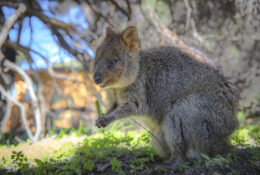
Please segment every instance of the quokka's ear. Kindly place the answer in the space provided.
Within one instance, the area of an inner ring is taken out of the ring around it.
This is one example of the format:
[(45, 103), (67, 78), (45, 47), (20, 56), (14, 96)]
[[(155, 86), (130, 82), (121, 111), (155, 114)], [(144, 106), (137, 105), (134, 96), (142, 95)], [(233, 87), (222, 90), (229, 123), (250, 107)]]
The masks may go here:
[(131, 49), (137, 49), (138, 45), (138, 34), (137, 30), (135, 26), (131, 26), (127, 28), (122, 32), (121, 37), (121, 38), (125, 45)]
[(106, 29), (106, 36), (111, 36), (111, 35), (116, 33), (109, 25)]

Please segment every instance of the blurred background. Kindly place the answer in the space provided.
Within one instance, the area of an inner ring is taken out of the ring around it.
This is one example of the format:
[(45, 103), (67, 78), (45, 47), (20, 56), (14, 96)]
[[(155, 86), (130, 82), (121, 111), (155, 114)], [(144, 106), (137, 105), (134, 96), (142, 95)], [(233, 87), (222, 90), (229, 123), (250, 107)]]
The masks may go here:
[(181, 0), (58, 0), (0, 0), (0, 46), (2, 54), (0, 58), (0, 135), (1, 143), (10, 142), (18, 142), (27, 138), (36, 141), (61, 129), (83, 127), (92, 130), (97, 116), (96, 107), (97, 99), (104, 108), (103, 102), (105, 95), (103, 91), (93, 83), (90, 66), (95, 56), (95, 51), (108, 25), (119, 31), (130, 25), (136, 25), (141, 43), (141, 49), (145, 49), (165, 45), (175, 46), (194, 56), (207, 58), (223, 71), (226, 75), (230, 77), (240, 91), (240, 109), (246, 117), (244, 122), (249, 123), (260, 117), (260, 5), (258, 0), (244, 0), (203, 0), (197, 1)]

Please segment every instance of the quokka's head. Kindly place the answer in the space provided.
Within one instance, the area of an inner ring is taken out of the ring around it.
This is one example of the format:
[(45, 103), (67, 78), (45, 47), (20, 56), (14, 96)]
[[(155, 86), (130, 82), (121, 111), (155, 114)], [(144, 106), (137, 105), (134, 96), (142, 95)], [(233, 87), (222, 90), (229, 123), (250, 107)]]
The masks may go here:
[(94, 64), (92, 68), (94, 74), (93, 78), (96, 84), (103, 88), (111, 88), (109, 87), (118, 88), (122, 88), (127, 86), (131, 84), (135, 81), (139, 68), (139, 64), (138, 55), (139, 46), (138, 35), (136, 27), (132, 26), (127, 28), (121, 32), (116, 32), (108, 26), (106, 30), (106, 35), (103, 41), (97, 49)]

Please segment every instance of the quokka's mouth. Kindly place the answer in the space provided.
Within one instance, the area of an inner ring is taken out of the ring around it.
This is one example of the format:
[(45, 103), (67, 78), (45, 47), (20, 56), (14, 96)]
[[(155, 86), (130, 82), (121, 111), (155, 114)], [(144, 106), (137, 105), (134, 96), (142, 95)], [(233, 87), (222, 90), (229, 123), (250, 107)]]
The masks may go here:
[(99, 86), (102, 88), (104, 88), (107, 84), (107, 82), (103, 82), (105, 83), (101, 83)]

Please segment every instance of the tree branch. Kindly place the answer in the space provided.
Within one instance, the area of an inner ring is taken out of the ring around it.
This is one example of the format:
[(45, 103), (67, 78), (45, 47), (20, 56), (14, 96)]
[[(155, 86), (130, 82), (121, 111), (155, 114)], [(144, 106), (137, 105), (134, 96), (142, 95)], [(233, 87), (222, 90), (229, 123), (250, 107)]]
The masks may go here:
[(120, 6), (115, 0), (110, 0), (111, 3), (120, 11), (128, 18), (128, 22), (129, 21), (131, 20), (131, 16), (127, 13), (127, 11)]
[(190, 7), (189, 0), (184, 0), (184, 3), (187, 10), (186, 17), (186, 22), (185, 31), (188, 31), (190, 27), (190, 23), (191, 17), (192, 8)]
[(159, 19), (159, 18), (155, 12), (154, 12), (148, 4), (147, 8), (148, 16), (153, 25), (156, 27), (159, 32), (164, 34), (164, 35), (170, 39), (173, 46), (179, 49), (183, 52), (191, 56), (195, 59), (199, 61), (207, 64), (213, 66), (211, 67), (216, 67), (216, 64), (207, 56), (198, 50), (192, 47), (188, 46), (181, 40), (179, 38), (176, 34), (167, 28)]
[(47, 72), (50, 76), (54, 78), (68, 80), (73, 81), (77, 81), (76, 78), (74, 78), (65, 74), (61, 73), (57, 73), (50, 65), (48, 59), (46, 58), (40, 53), (30, 48), (17, 44), (16, 42), (6, 41), (6, 45), (13, 48), (17, 50), (19, 50), (25, 55), (27, 59), (30, 64), (30, 66), (33, 61), (32, 57), (31, 57), (29, 52), (32, 52), (38, 55), (46, 62), (47, 66)]
[(114, 26), (109, 20), (109, 19), (100, 12), (87, 0), (84, 1), (89, 5), (89, 6), (92, 11), (99, 17), (102, 17), (106, 23), (107, 22), (111, 27), (115, 27)]
[[(11, 28), (15, 22), (19, 17), (22, 14), (26, 11), (26, 6), (24, 4), (20, 4), (18, 10), (17, 8), (16, 12), (11, 15), (7, 20), (1, 30), (0, 35), (0, 47), (1, 49), (8, 35), (8, 33)], [(4, 56), (2, 52), (0, 50), (0, 62), (4, 57)]]
[[(10, 117), (12, 106), (12, 105), (11, 101), (7, 98), (6, 99), (7, 103), (6, 108), (6, 110), (3, 118), (1, 122), (0, 123), (0, 133), (4, 133), (5, 131), (6, 123)], [(7, 90), (7, 94), (10, 94), (9, 90), (8, 92)], [(15, 99), (15, 96), (14, 97)]]
[(10, 60), (5, 60), (3, 65), (10, 69), (18, 73), (24, 80), (26, 82), (28, 91), (30, 95), (31, 99), (32, 108), (34, 112), (34, 116), (36, 125), (36, 130), (35, 134), (32, 139), (33, 142), (36, 142), (39, 138), (39, 137), (41, 130), (41, 121), (40, 110), (38, 104), (38, 100), (35, 93), (33, 88), (33, 84), (31, 78), (19, 67), (15, 64), (9, 61)]
[(4, 88), (0, 85), (0, 90), (1, 94), (2, 94), (9, 100), (13, 103), (20, 108), (21, 118), (22, 118), (22, 122), (24, 126), (28, 136), (33, 142), (35, 141), (35, 137), (33, 137), (33, 136), (28, 125), (27, 126), (26, 115), (26, 108), (19, 102), (13, 98), (10, 94), (6, 92)]

